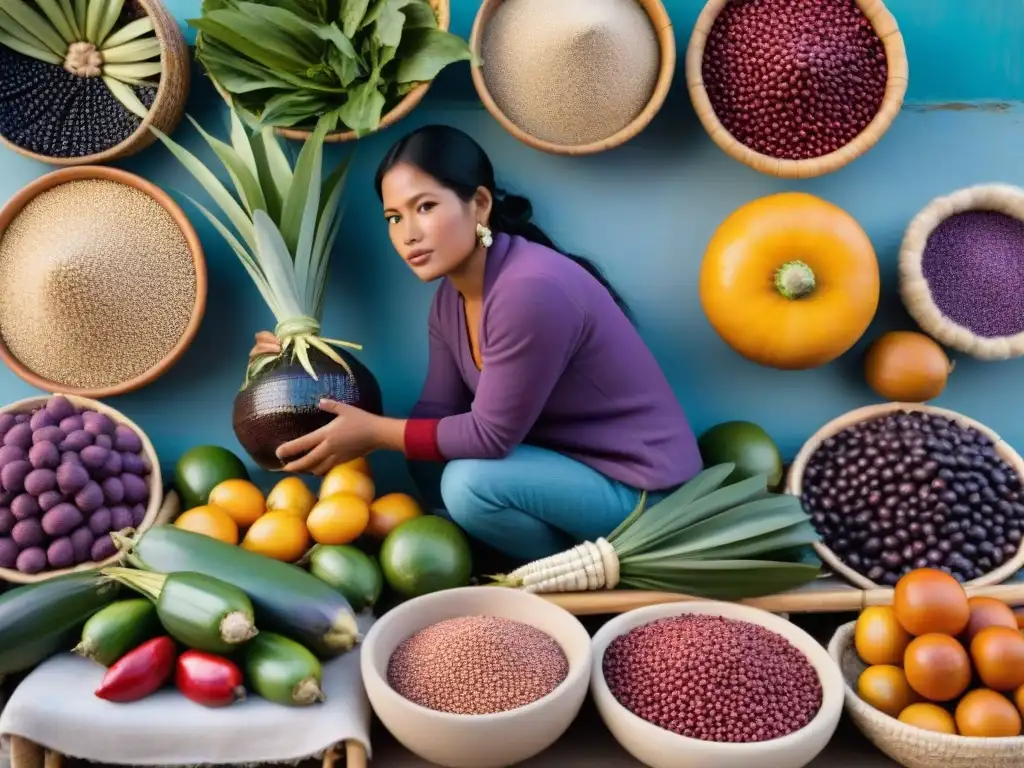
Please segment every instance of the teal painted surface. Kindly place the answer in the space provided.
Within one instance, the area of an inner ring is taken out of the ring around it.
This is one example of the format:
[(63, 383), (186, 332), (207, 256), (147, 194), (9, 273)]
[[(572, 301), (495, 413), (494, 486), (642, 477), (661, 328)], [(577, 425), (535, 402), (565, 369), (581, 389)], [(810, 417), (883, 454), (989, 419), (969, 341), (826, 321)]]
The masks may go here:
[[(692, 114), (680, 76), (665, 108), (648, 130), (628, 145), (602, 155), (575, 159), (540, 154), (510, 138), (474, 101), (445, 96), (460, 92), (464, 69), (445, 74), (435, 93), (400, 125), (360, 142), (348, 192), (348, 206), (330, 281), (324, 329), (332, 336), (364, 343), (363, 361), (379, 376), (389, 414), (404, 415), (417, 396), (426, 362), (425, 318), (433, 287), (420, 284), (392, 251), (372, 184), (372, 172), (388, 145), (406, 131), (427, 122), (449, 123), (472, 133), (492, 155), (502, 184), (533, 199), (539, 222), (559, 242), (598, 261), (634, 307), (644, 336), (661, 362), (698, 431), (729, 418), (761, 422), (790, 457), (818, 426), (846, 410), (876, 401), (863, 385), (859, 364), (863, 344), (835, 364), (813, 371), (793, 373), (764, 369), (739, 359), (711, 330), (700, 309), (695, 283), (703, 250), (716, 226), (736, 207), (756, 197), (786, 189), (803, 189), (843, 206), (863, 224), (876, 247), (882, 267), (883, 295), (880, 311), (864, 342), (891, 328), (912, 328), (897, 297), (895, 258), (904, 227), (931, 198), (980, 181), (1024, 182), (1024, 155), (1020, 150), (1024, 107), (955, 109), (906, 108), (884, 139), (864, 157), (831, 176), (805, 182), (784, 182), (761, 175), (729, 159), (711, 143)], [(109, 401), (145, 427), (167, 466), (192, 444), (214, 442), (240, 451), (230, 427), (231, 402), (239, 385), (253, 333), (273, 322), (239, 263), (209, 225), (178, 195), (205, 243), (210, 274), (210, 299), (206, 319), (194, 344), (174, 370), (147, 389)], [(891, 4), (906, 29), (911, 53), (911, 91), (919, 101), (1013, 100), (1020, 97), (1019, 41), (1024, 25), (1024, 4), (997, 0), (968, 4), (939, 0), (900, 0)], [(1024, 448), (1024, 410), (1015, 407), (1024, 360), (986, 364), (961, 359), (946, 394), (937, 401), (987, 423)], [(119, 166), (140, 174), (173, 193), (184, 192), (206, 198), (164, 148), (156, 146)], [(0, 203), (49, 168), (0, 149)], [(224, 136), (227, 111), (198, 72), (188, 111), (207, 128)], [(380, 455), (373, 459), (384, 489), (409, 488), (400, 457)], [(34, 390), (0, 367), (0, 403), (34, 394)], [(669, 0), (683, 43), (700, 4)], [(476, 4), (455, 0), (455, 30), (467, 34)], [(194, 130), (184, 122), (175, 137), (210, 160)], [(194, 11), (193, 2), (171, 1), (181, 18)], [(334, 147), (329, 161), (349, 149)]]

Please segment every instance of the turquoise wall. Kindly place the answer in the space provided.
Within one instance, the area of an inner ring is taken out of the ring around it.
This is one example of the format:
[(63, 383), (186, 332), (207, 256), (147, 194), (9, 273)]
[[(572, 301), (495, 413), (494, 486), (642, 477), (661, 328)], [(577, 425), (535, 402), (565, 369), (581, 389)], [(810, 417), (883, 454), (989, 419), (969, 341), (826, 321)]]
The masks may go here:
[[(389, 414), (404, 415), (417, 396), (426, 363), (425, 315), (434, 288), (420, 284), (392, 251), (372, 186), (372, 172), (388, 145), (406, 131), (427, 122), (446, 122), (472, 133), (492, 155), (504, 186), (531, 197), (541, 225), (559, 242), (596, 259), (634, 307), (644, 336), (663, 366), (698, 431), (726, 419), (749, 419), (764, 425), (789, 457), (820, 424), (847, 410), (877, 400), (863, 385), (860, 367), (862, 345), (886, 329), (913, 328), (897, 296), (896, 255), (905, 225), (932, 198), (969, 184), (994, 181), (1024, 184), (1024, 106), (1015, 103), (1024, 97), (1024, 7), (1019, 0), (893, 0), (888, 4), (903, 28), (910, 59), (908, 104), (884, 139), (864, 157), (830, 176), (804, 182), (777, 181), (730, 160), (710, 142), (691, 111), (681, 71), (665, 108), (646, 131), (623, 148), (576, 160), (539, 153), (510, 138), (476, 102), (465, 65), (444, 73), (421, 106), (399, 125), (360, 142), (349, 186), (346, 218), (335, 254), (325, 320), (328, 334), (364, 343), (363, 361), (379, 376)], [(764, 369), (740, 359), (714, 335), (701, 311), (695, 285), (703, 250), (717, 224), (739, 205), (756, 197), (787, 189), (802, 189), (841, 205), (860, 221), (873, 240), (882, 266), (883, 297), (877, 318), (860, 346), (836, 363), (813, 371), (791, 373)], [(109, 401), (145, 427), (167, 467), (193, 444), (212, 442), (240, 451), (231, 429), (230, 412), (254, 332), (274, 322), (238, 262), (209, 225), (184, 202), (204, 241), (210, 275), (208, 315), (192, 347), (168, 375), (144, 390)], [(993, 427), (1018, 447), (1024, 446), (1024, 410), (1015, 408), (1024, 360), (995, 363), (960, 360), (946, 392), (936, 403), (965, 413)], [(203, 195), (192, 180), (160, 145), (117, 165), (142, 175), (169, 191)], [(0, 202), (51, 168), (0, 149)], [(198, 72), (188, 111), (208, 129), (224, 134), (227, 111)], [(698, 0), (666, 0), (675, 25), (681, 58), (701, 4)], [(409, 483), (398, 457), (379, 455), (373, 459), (383, 489), (406, 489)], [(35, 394), (35, 390), (0, 367), (0, 403)], [(453, 0), (453, 31), (468, 37), (477, 0)], [(182, 21), (197, 14), (200, 0), (169, 0), (170, 7)], [(185, 122), (175, 136), (197, 152), (202, 142)]]

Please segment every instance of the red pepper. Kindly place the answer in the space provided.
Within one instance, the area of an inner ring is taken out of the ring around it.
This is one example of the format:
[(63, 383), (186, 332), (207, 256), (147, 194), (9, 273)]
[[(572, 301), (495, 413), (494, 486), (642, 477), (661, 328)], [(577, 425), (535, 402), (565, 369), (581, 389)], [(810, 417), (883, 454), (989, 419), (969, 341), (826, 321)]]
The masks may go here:
[(189, 649), (178, 658), (176, 677), (176, 684), (179, 691), (187, 698), (206, 707), (223, 707), (245, 698), (245, 690), (241, 671), (233, 662), (221, 656)]
[(123, 703), (139, 700), (155, 692), (168, 682), (173, 672), (176, 653), (175, 642), (168, 636), (161, 636), (148, 641), (126, 654), (108, 669), (95, 693), (97, 697), (113, 702)]

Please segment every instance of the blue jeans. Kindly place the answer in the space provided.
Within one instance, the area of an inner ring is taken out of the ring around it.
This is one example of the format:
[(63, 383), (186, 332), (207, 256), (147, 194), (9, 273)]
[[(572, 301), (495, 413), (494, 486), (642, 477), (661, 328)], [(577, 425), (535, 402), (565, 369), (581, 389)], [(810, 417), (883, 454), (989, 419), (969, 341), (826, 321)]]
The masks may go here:
[[(470, 536), (517, 560), (529, 561), (560, 552), (580, 542), (608, 535), (629, 515), (639, 501), (640, 491), (610, 478), (582, 463), (559, 453), (528, 445), (520, 445), (505, 459), (462, 459), (448, 462), (440, 473), (439, 496), (423, 467), (410, 466), (415, 478), (433, 511), (454, 521)], [(654, 495), (661, 499), (665, 492)], [(436, 508), (439, 500), (444, 508)]]

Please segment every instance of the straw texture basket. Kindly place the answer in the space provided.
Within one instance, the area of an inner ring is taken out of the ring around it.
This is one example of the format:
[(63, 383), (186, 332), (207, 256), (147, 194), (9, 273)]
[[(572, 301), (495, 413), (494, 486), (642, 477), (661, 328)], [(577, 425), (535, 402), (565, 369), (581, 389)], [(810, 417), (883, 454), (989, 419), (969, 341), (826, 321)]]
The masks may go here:
[[(637, 0), (646, 12), (656, 33), (660, 52), (660, 66), (654, 89), (647, 104), (630, 123), (612, 135), (599, 141), (581, 145), (562, 145), (537, 138), (525, 132), (504, 115), (492, 97), (485, 83), (482, 66), (478, 65), (472, 68), (472, 78), (479, 97), (487, 110), (498, 123), (515, 138), (532, 148), (553, 154), (575, 156), (595, 154), (618, 147), (638, 135), (653, 119), (663, 105), (673, 79), (676, 63), (676, 49), (675, 36), (671, 21), (661, 0)], [(503, 0), (483, 0), (475, 19), (470, 38), (470, 48), (479, 61), (486, 26)]]
[[(1024, 459), (994, 431), (982, 424), (954, 411), (918, 403), (898, 403), (894, 402), (863, 407), (846, 413), (826, 424), (807, 440), (793, 462), (787, 481), (786, 492), (797, 497), (802, 496), (802, 483), (804, 472), (810, 459), (822, 442), (850, 426), (896, 411), (917, 411), (945, 417), (964, 427), (974, 428), (992, 441), (998, 454), (1024, 479)], [(830, 549), (820, 542), (816, 542), (814, 546), (820, 558), (836, 573), (854, 585), (863, 589), (872, 589), (880, 586), (849, 567)], [(984, 586), (998, 584), (1009, 578), (1024, 566), (1024, 545), (1013, 557), (982, 577), (966, 583), (965, 586)]]
[(120, 143), (102, 152), (78, 157), (62, 158), (40, 155), (26, 150), (10, 142), (0, 134), (0, 143), (22, 155), (56, 166), (78, 166), (109, 162), (136, 154), (151, 145), (156, 139), (149, 127), (154, 127), (167, 134), (173, 133), (183, 116), (190, 88), (191, 78), (191, 62), (189, 50), (177, 21), (160, 0), (138, 0), (139, 5), (153, 21), (154, 33), (161, 44), (160, 60), (162, 68), (156, 97), (145, 118), (133, 134)]
[(1018, 768), (1024, 764), (1024, 737), (1000, 738), (965, 737), (931, 732), (905, 724), (875, 709), (859, 698), (856, 692), (857, 680), (866, 667), (858, 657), (854, 647), (855, 621), (840, 626), (828, 645), (829, 654), (842, 670), (845, 686), (845, 709), (857, 727), (874, 745), (891, 758), (907, 768)]
[(0, 240), (7, 228), (27, 204), (42, 193), (61, 184), (76, 180), (97, 179), (117, 182), (137, 189), (151, 197), (169, 214), (184, 236), (192, 255), (196, 281), (195, 297), (189, 321), (180, 339), (162, 360), (135, 378), (109, 386), (97, 388), (78, 388), (45, 379), (27, 367), (10, 352), (0, 333), (0, 359), (29, 384), (45, 391), (59, 391), (84, 397), (102, 398), (120, 395), (140, 388), (159, 378), (179, 359), (192, 342), (199, 328), (205, 311), (207, 292), (207, 277), (204, 254), (199, 237), (181, 208), (167, 193), (145, 179), (122, 170), (103, 166), (82, 166), (54, 171), (39, 178), (22, 188), (0, 211)]
[(959, 190), (949, 195), (935, 198), (913, 218), (904, 235), (899, 256), (900, 295), (907, 311), (923, 330), (948, 347), (982, 360), (1004, 360), (1024, 355), (1024, 332), (1006, 337), (986, 337), (978, 335), (942, 314), (935, 302), (923, 273), (923, 256), (929, 238), (934, 230), (950, 216), (969, 211), (991, 211), (1001, 213), (1019, 220), (1024, 220), (1024, 189), (1006, 184), (982, 184)]
[(784, 178), (811, 178), (836, 171), (866, 152), (880, 140), (901, 109), (908, 85), (909, 65), (903, 38), (895, 18), (881, 0), (856, 0), (857, 5), (870, 22), (884, 46), (887, 60), (888, 74), (885, 94), (877, 114), (864, 130), (842, 148), (826, 155), (806, 160), (792, 160), (776, 158), (757, 152), (738, 141), (726, 129), (716, 115), (704, 85), (702, 69), (706, 42), (719, 14), (731, 0), (708, 0), (694, 27), (687, 50), (685, 67), (687, 87), (697, 116), (712, 139), (724, 152), (736, 160), (762, 173)]
[[(147, 478), (150, 493), (145, 518), (135, 530), (142, 532), (151, 528), (161, 511), (163, 496), (163, 486), (160, 465), (156, 452), (148, 436), (133, 422), (115, 409), (95, 400), (59, 392), (64, 395), (76, 406), (105, 414), (117, 424), (122, 424), (134, 430), (140, 436), (143, 446), (142, 453), (151, 471)], [(116, 555), (99, 563), (86, 562), (71, 568), (46, 571), (36, 574), (25, 574), (12, 569), (0, 568), (0, 580), (20, 584), (34, 583), (69, 573), (89, 570), (114, 564), (120, 557)], [(48, 396), (38, 396), (21, 400), (1, 408), (0, 413), (29, 413), (46, 403)]]

